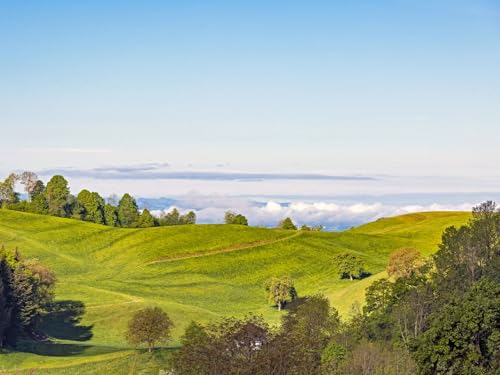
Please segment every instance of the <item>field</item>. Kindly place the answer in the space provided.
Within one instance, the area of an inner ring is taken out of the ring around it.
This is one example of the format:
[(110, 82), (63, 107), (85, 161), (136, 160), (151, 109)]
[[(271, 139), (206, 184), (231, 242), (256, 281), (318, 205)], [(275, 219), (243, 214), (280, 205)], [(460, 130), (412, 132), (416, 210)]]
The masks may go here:
[[(9, 248), (18, 247), (25, 256), (38, 258), (54, 270), (58, 278), (56, 296), (60, 311), (47, 317), (44, 322), (44, 330), (53, 338), (52, 343), (23, 343), (21, 351), (0, 353), (0, 371), (23, 372), (30, 368), (40, 369), (29, 374), (122, 373), (157, 373), (169, 352), (177, 346), (185, 326), (192, 320), (207, 321), (230, 315), (240, 317), (250, 312), (262, 315), (273, 324), (279, 321), (280, 313), (267, 303), (262, 284), (269, 276), (290, 275), (295, 279), (299, 295), (322, 293), (329, 297), (333, 304), (346, 319), (353, 302), (363, 302), (365, 288), (374, 280), (383, 276), (388, 254), (395, 249), (404, 246), (415, 246), (426, 256), (436, 250), (443, 230), (450, 225), (461, 225), (469, 219), (470, 214), (461, 212), (420, 213), (384, 219), (343, 232), (333, 233), (306, 232), (224, 225), (198, 225), (136, 229), (119, 229), (72, 220), (0, 210), (0, 243)], [(123, 337), (127, 321), (136, 310), (155, 304), (166, 310), (175, 323), (174, 336), (168, 347), (153, 354), (137, 352), (128, 347)], [(343, 251), (350, 251), (362, 258), (371, 276), (359, 281), (340, 280), (332, 265), (332, 256)]]

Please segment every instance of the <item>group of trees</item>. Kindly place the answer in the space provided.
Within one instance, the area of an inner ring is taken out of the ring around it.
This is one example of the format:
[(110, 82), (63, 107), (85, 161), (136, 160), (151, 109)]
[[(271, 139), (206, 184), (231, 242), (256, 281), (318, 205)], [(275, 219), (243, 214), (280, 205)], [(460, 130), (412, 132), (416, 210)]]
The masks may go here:
[(238, 214), (230, 210), (229, 210), (225, 212), (224, 219), (224, 223), (226, 224), (241, 225), (248, 226), (248, 222), (247, 218), (243, 215), (242, 214)]
[(18, 337), (24, 335), (34, 336), (36, 329), (41, 317), (46, 313), (54, 297), (55, 276), (53, 272), (35, 259), (24, 259), (18, 250), (8, 252), (3, 246), (0, 250), (0, 348), (8, 345), (15, 346)]
[(173, 372), (180, 375), (203, 374), (233, 374), (246, 375), (273, 374), (277, 375), (294, 374), (315, 374), (327, 365), (322, 363), (322, 351), (338, 332), (340, 325), (338, 313), (330, 307), (328, 299), (321, 296), (314, 296), (304, 300), (282, 317), (282, 322), (279, 328), (271, 328), (262, 317), (250, 316), (244, 319), (227, 318), (221, 322), (204, 325), (194, 322), (189, 325), (184, 334), (180, 350), (174, 354), (172, 364)]
[[(248, 220), (244, 215), (236, 213), (231, 210), (225, 211), (224, 220), (224, 224), (243, 225), (248, 226)], [(277, 227), (280, 229), (291, 230), (296, 230), (298, 229), (290, 217), (286, 217), (278, 223)], [(321, 231), (324, 229), (322, 225), (319, 225), (311, 227), (305, 224), (300, 227), (300, 230), (305, 231)]]
[[(148, 209), (139, 211), (136, 201), (130, 194), (126, 193), (119, 200), (114, 197), (106, 200), (97, 193), (84, 189), (76, 196), (71, 195), (68, 183), (64, 177), (59, 175), (53, 176), (45, 186), (35, 173), (27, 171), (20, 174), (10, 174), (5, 181), (0, 183), (0, 206), (15, 210), (75, 219), (117, 227), (149, 227), (165, 225), (194, 224), (197, 216), (192, 211), (182, 216), (175, 207), (171, 212), (164, 214), (158, 218), (154, 217)], [(28, 200), (20, 200), (20, 195), (14, 190), (17, 182), (23, 183)]]
[(473, 217), (468, 224), (459, 228), (451, 227), (444, 232), (439, 250), (431, 259), (424, 261), (416, 250), (411, 248), (399, 249), (391, 255), (387, 269), (390, 279), (382, 279), (375, 282), (366, 290), (366, 306), (354, 316), (350, 327), (352, 334), (375, 344), (402, 348), (412, 356), (419, 374), (441, 374), (474, 375), (497, 374), (500, 369), (500, 213), (493, 202), (486, 202), (473, 209)]

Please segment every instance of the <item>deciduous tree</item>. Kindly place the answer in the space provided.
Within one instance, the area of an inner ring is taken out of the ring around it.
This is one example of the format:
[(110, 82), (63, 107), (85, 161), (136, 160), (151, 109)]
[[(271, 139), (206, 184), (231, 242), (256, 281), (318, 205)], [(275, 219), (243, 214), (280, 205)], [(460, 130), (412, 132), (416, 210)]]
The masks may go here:
[(352, 281), (356, 277), (360, 277), (363, 271), (363, 261), (356, 256), (352, 254), (348, 253), (342, 253), (337, 255), (334, 259), (334, 263), (337, 268), (339, 274), (341, 278), (348, 277)]
[(389, 255), (389, 259), (388, 264), (386, 270), (389, 276), (396, 278), (405, 277), (409, 277), (413, 275), (417, 271), (418, 267), (421, 263), (420, 261), (421, 259), (420, 253), (414, 248), (407, 247), (396, 250)]
[(297, 297), (297, 293), (294, 286), (294, 281), (290, 277), (286, 276), (281, 278), (273, 277), (266, 281), (265, 286), (264, 284), (265, 289), (268, 293), (268, 298), (269, 302), (275, 303), (280, 311), (285, 304), (287, 300), (293, 300)]
[(149, 352), (152, 351), (157, 343), (163, 341), (167, 341), (170, 337), (173, 324), (168, 315), (163, 310), (158, 307), (151, 307), (140, 310), (134, 314), (128, 325), (126, 337), (128, 341), (131, 345), (135, 345), (146, 344)]
[(133, 197), (127, 193), (125, 193), (119, 202), (118, 209), (118, 218), (121, 226), (126, 227), (136, 227), (138, 223), (139, 215), (137, 203)]
[(67, 217), (71, 215), (70, 208), (70, 193), (68, 183), (64, 177), (59, 175), (57, 175), (52, 177), (50, 181), (47, 184), (45, 191), (45, 196), (47, 203), (48, 209), (48, 213), (54, 216)]

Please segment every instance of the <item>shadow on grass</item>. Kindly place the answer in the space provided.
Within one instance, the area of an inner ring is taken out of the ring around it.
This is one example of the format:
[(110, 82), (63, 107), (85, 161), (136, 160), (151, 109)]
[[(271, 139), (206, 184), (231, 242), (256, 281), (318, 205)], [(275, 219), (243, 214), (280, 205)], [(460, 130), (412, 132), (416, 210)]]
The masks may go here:
[(48, 341), (44, 342), (28, 341), (23, 341), (16, 346), (15, 351), (18, 352), (30, 353), (43, 356), (58, 357), (63, 357), (79, 355), (85, 353), (85, 355), (95, 355), (111, 353), (117, 351), (117, 349), (112, 347), (102, 347), (79, 344), (56, 343)]
[(41, 323), (40, 329), (48, 336), (51, 338), (62, 340), (81, 341), (81, 342), (90, 340), (93, 336), (92, 331), (93, 325), (86, 326), (80, 324), (82, 318), (85, 312), (85, 305), (79, 301), (66, 300), (55, 302), (51, 308), (51, 312), (44, 317)]
[(365, 271), (361, 273), (358, 278), (361, 279), (367, 278), (368, 277), (372, 275), (372, 273), (371, 272), (367, 272)]

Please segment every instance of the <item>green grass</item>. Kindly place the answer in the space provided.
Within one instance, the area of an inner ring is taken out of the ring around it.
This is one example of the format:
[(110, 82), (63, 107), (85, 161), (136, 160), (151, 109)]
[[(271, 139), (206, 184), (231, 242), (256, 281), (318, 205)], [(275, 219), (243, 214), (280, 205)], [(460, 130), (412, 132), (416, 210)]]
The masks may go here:
[[(325, 293), (343, 316), (347, 316), (353, 302), (364, 300), (364, 290), (372, 281), (383, 276), (388, 254), (395, 249), (404, 246), (416, 246), (425, 256), (435, 251), (443, 230), (450, 225), (461, 225), (469, 219), (470, 214), (459, 212), (422, 213), (384, 219), (340, 233), (299, 232), (225, 225), (196, 225), (140, 229), (118, 229), (66, 219), (0, 210), (0, 243), (9, 248), (17, 246), (25, 256), (36, 257), (51, 267), (58, 277), (56, 293), (58, 302), (75, 301), (83, 304), (78, 313), (45, 320), (45, 330), (53, 337), (54, 344), (25, 344), (20, 351), (0, 355), (0, 371), (33, 368), (51, 368), (50, 373), (93, 373), (84, 369), (105, 369), (107, 365), (125, 369), (113, 373), (128, 373), (133, 363), (145, 373), (155, 366), (157, 372), (162, 356), (137, 355), (127, 345), (123, 337), (127, 321), (134, 312), (146, 306), (158, 305), (168, 312), (175, 324), (170, 348), (177, 346), (184, 328), (191, 320), (206, 321), (230, 315), (242, 316), (250, 312), (261, 314), (273, 324), (278, 323), (281, 314), (267, 304), (262, 284), (269, 276), (286, 274), (294, 277), (299, 295)], [(332, 260), (334, 255), (343, 251), (350, 251), (362, 257), (371, 276), (359, 281), (340, 280), (333, 269)]]

